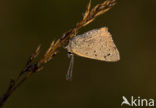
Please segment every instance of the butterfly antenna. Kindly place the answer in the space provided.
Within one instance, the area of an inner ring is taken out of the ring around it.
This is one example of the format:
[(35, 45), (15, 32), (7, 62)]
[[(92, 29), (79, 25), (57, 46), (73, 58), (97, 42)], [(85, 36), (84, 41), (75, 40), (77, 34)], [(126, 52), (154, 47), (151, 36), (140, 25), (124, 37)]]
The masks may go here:
[(66, 80), (72, 80), (72, 74), (74, 62), (74, 54), (70, 52), (68, 52), (68, 57), (70, 58), (70, 62), (68, 70), (66, 76)]

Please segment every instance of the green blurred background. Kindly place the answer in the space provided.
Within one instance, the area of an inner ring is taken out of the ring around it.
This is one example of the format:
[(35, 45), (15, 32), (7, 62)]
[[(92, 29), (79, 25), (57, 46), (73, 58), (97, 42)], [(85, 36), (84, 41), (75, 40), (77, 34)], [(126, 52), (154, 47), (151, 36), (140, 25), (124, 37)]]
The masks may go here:
[[(117, 0), (117, 4), (107, 13), (99, 17), (92, 23), (81, 30), (80, 33), (96, 28), (106, 26), (108, 27), (119, 50), (121, 55), (121, 61), (114, 63), (110, 63), (93, 60), (76, 56), (73, 74), (73, 81), (71, 82), (65, 80), (65, 74), (67, 71), (69, 63), (66, 50), (61, 49), (59, 54), (49, 63), (45, 66), (44, 70), (35, 74), (20, 87), (16, 91), (5, 104), (4, 108), (63, 108), (121, 108), (122, 96), (126, 96), (128, 99), (131, 96), (140, 96), (143, 98), (152, 98), (156, 99), (156, 71), (155, 67), (156, 53), (156, 32), (155, 28), (156, 22), (156, 14), (155, 0)], [(14, 78), (24, 66), (28, 58), (39, 44), (43, 45), (41, 49), (42, 53), (48, 48), (52, 40), (56, 40), (58, 38), (65, 32), (75, 25), (75, 23), (81, 20), (82, 15), (89, 0), (1, 0), (0, 3), (0, 53), (0, 95), (3, 94), (8, 86), (10, 78)], [(92, 0), (92, 7), (99, 3), (103, 2), (103, 0)]]

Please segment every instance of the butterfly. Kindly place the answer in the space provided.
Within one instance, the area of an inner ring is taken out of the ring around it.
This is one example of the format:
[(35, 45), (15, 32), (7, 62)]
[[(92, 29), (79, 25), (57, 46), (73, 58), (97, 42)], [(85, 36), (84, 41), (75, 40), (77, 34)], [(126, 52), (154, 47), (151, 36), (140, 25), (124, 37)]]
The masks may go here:
[(111, 62), (115, 62), (120, 60), (120, 55), (118, 50), (114, 42), (113, 41), (111, 34), (108, 32), (108, 28), (106, 27), (101, 27), (103, 28), (95, 29), (91, 30), (81, 35), (74, 36), (69, 42), (67, 46), (66, 47), (69, 54), (71, 58), (71, 60), (70, 64), (66, 77), (67, 81), (69, 79), (71, 79), (72, 75), (72, 71), (74, 59), (74, 54), (75, 54), (82, 57), (98, 60), (102, 61)]

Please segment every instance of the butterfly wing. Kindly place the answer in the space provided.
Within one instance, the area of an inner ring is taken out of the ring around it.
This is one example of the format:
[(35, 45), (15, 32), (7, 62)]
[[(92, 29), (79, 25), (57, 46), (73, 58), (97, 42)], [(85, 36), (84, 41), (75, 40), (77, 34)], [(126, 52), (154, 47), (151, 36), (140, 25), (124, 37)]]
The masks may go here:
[(93, 59), (105, 61), (118, 61), (120, 58), (119, 53), (112, 39), (111, 35), (108, 31), (106, 27), (103, 27), (103, 28), (91, 30), (92, 31), (87, 32), (82, 35), (75, 36), (69, 43), (69, 47), (71, 51), (72, 52), (80, 56)]

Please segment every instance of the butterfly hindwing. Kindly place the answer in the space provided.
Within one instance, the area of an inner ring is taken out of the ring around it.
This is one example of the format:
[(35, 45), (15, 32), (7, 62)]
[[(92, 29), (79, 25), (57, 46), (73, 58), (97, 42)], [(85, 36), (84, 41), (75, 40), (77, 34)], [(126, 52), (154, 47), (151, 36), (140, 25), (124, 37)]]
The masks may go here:
[(92, 30), (81, 35), (76, 36), (70, 41), (69, 45), (71, 52), (72, 52), (80, 56), (93, 59), (105, 61), (118, 61), (120, 58), (119, 53), (112, 39), (111, 35), (108, 31), (106, 27), (102, 27), (104, 28), (96, 29)]

